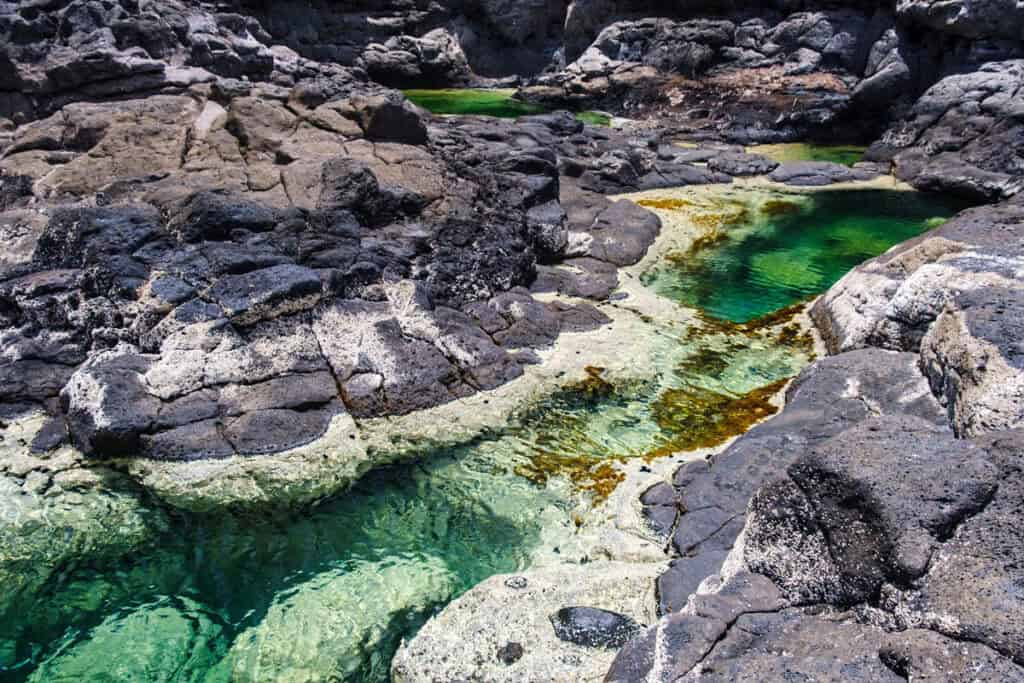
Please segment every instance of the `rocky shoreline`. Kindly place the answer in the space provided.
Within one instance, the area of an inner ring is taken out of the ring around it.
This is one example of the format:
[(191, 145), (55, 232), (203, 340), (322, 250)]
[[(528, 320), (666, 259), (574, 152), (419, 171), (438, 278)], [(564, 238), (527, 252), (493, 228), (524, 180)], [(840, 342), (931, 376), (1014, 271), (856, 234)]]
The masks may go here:
[[(1024, 382), (1020, 322), (1024, 313), (1024, 15), (1013, 4), (929, 3), (773, 3), (758, 16), (706, 7), (656, 11), (641, 1), (382, 3), (374, 10), (327, 3), (37, 1), (0, 4), (0, 488), (0, 572), (14, 587), (0, 615), (70, 564), (133, 553), (165, 531), (178, 510), (207, 514), (298, 508), (338, 495), (372, 469), (499, 429), (518, 409), (601, 366), (615, 376), (646, 304), (633, 280), (663, 233), (660, 217), (620, 195), (662, 188), (768, 181), (791, 187), (835, 187), (887, 178), (983, 204), (855, 269), (808, 309), (827, 353), (788, 386), (784, 409), (723, 449), (631, 470), (580, 540), (601, 561), (557, 564), (483, 583), (436, 616), (394, 659), (395, 681), (682, 680), (1024, 680), (1024, 634), (1015, 616), (1021, 609)], [(634, 119), (618, 129), (584, 125), (567, 111), (503, 120), (430, 116), (388, 86), (518, 85), (522, 98), (561, 108), (601, 107)], [(746, 151), (743, 144), (833, 137), (875, 140), (861, 164), (783, 163)], [(492, 622), (505, 613), (515, 641)]]

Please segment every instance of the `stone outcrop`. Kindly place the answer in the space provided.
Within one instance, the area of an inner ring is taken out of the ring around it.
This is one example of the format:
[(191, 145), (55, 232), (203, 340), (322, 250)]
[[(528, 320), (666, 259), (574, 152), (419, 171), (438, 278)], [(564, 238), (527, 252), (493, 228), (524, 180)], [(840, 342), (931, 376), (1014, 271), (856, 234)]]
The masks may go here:
[[(1021, 270), (1014, 265), (1019, 201), (973, 209), (853, 271), (811, 309), (832, 355), (813, 364), (790, 385), (785, 409), (712, 458), (683, 465), (670, 484), (659, 484), (640, 497), (650, 527), (665, 537), (675, 558), (656, 583), (661, 620), (622, 648), (607, 675), (607, 681), (770, 680), (797, 673), (823, 680), (900, 680), (942, 672), (943, 680), (971, 680), (970, 668), (1002, 680), (1024, 680), (1021, 633), (1009, 616), (1021, 600), (1012, 587), (1019, 581), (1024, 538), (1008, 516), (1019, 499), (1024, 395), (1019, 390), (1015, 324)], [(786, 650), (786, 658), (763, 656), (774, 649)], [(764, 587), (752, 588), (749, 571)]]
[(1024, 187), (1024, 158), (1021, 151), (1024, 134), (1022, 95), (1024, 91), (1024, 60), (986, 63), (974, 72), (946, 77), (929, 89), (913, 106), (907, 116), (885, 133), (869, 152), (870, 158), (894, 160), (897, 176), (923, 190), (958, 194), (974, 200), (996, 201), (1018, 194)]
[(921, 93), (942, 78), (987, 71), (983, 63), (1024, 55), (1020, 9), (995, 3), (771, 3), (755, 12), (719, 3), (654, 3), (580, 0), (571, 4), (566, 21), (564, 63), (533, 79), (523, 93), (539, 101), (570, 103), (675, 119), (685, 134), (728, 138), (740, 142), (766, 142), (807, 137), (869, 139), (880, 133), (886, 122), (901, 119)]
[[(386, 457), (386, 433), (364, 444), (358, 430), (494, 391), (520, 378), (567, 335), (601, 329), (622, 268), (640, 263), (662, 227), (654, 213), (606, 195), (764, 175), (781, 184), (815, 186), (867, 179), (889, 168), (917, 188), (988, 203), (855, 269), (810, 309), (830, 354), (792, 382), (785, 410), (710, 458), (688, 463), (639, 496), (651, 536), (642, 563), (609, 552), (604, 560), (491, 579), (465, 595), (401, 650), (393, 668), (396, 680), (499, 678), (515, 668), (532, 676), (619, 681), (772, 680), (795, 675), (824, 680), (1024, 680), (1024, 631), (1021, 626), (1024, 387), (1021, 227), (1024, 223), (1024, 23), (1019, 2), (771, 2), (752, 9), (714, 2), (440, 0), (432, 2), (38, 0), (0, 3), (0, 490), (0, 573), (11, 587), (0, 617), (84, 557), (107, 562), (146, 546), (172, 519), (140, 486), (183, 508), (218, 513), (233, 504), (297, 505), (335, 494)], [(239, 638), (220, 665), (228, 678), (311, 667), (313, 676), (350, 674), (334, 653), (378, 635), (344, 633), (343, 613), (353, 608), (350, 575), (328, 572), (295, 587)], [(204, 609), (183, 598), (108, 617), (34, 676), (72, 679), (98, 676), (95, 651), (161, 623), (176, 657), (221, 637)], [(532, 101), (653, 119), (621, 129), (587, 127), (566, 111), (506, 121), (431, 117), (389, 87), (471, 85), (516, 85)], [(868, 165), (780, 164), (738, 145), (806, 138), (869, 140)], [(402, 566), (380, 567), (381, 577), (411, 590), (373, 606), (383, 619), (428, 612), (458, 589), (441, 561), (418, 588)], [(307, 618), (316, 622), (302, 646), (320, 657), (305, 661), (276, 634), (300, 631)], [(496, 621), (526, 597), (546, 607)], [(706, 144), (689, 150), (672, 144), (680, 135)]]

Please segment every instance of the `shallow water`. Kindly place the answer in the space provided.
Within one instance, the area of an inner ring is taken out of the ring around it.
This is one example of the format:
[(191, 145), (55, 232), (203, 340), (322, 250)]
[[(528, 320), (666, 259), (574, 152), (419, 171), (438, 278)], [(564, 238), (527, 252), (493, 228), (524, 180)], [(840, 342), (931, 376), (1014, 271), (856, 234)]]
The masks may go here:
[[(387, 681), (390, 658), (402, 637), (410, 637), (431, 613), (491, 574), (519, 571), (540, 559), (571, 556), (581, 500), (604, 498), (621, 477), (608, 463), (627, 458), (655, 458), (676, 451), (716, 445), (774, 411), (768, 400), (781, 382), (797, 373), (811, 358), (810, 340), (783, 315), (769, 324), (729, 325), (710, 319), (689, 329), (653, 320), (649, 331), (654, 360), (647, 376), (623, 383), (609, 383), (600, 368), (592, 368), (589, 378), (524, 411), (510, 428), (458, 448), (425, 454), (420, 462), (374, 470), (340, 498), (299, 514), (175, 516), (170, 529), (151, 549), (110, 563), (67, 567), (39, 594), (16, 597), (0, 623), (0, 660), (10, 680), (54, 681), (113, 680), (178, 681), (336, 680), (368, 682)], [(735, 221), (715, 224), (728, 238), (713, 240), (671, 264), (657, 264), (647, 277), (655, 290), (724, 318), (745, 320), (763, 309), (789, 305), (840, 272), (854, 258), (861, 260), (918, 231), (947, 209), (911, 195), (829, 195), (818, 197), (776, 197), (799, 204), (800, 211), (776, 205), (771, 219), (735, 210)], [(897, 214), (883, 230), (865, 228), (864, 207)], [(716, 207), (752, 204), (748, 196), (724, 189)], [(751, 266), (762, 255), (780, 254), (790, 265)], [(741, 300), (763, 282), (772, 285), (752, 303)], [(814, 249), (835, 251), (819, 266)], [(862, 218), (844, 220), (838, 212), (851, 211)], [(765, 195), (754, 193), (756, 206), (765, 206)], [(813, 283), (804, 273), (820, 271)]]
[(665, 296), (724, 320), (744, 322), (822, 293), (856, 265), (938, 224), (965, 207), (962, 203), (908, 192), (877, 190), (847, 190), (800, 194), (775, 193), (754, 203), (727, 200), (719, 207), (721, 224), (712, 228), (711, 247), (670, 259), (644, 275), (644, 283)]
[(749, 152), (763, 155), (782, 163), (802, 161), (826, 161), (851, 166), (861, 161), (867, 148), (862, 146), (850, 145), (822, 145), (802, 143), (783, 143), (777, 144), (756, 145), (748, 148)]
[[(411, 102), (436, 114), (447, 115), (479, 115), (503, 118), (515, 118), (528, 115), (544, 113), (550, 110), (541, 105), (521, 101), (514, 97), (515, 91), (506, 89), (471, 89), (467, 88), (430, 90), (418, 89), (403, 91)], [(589, 125), (606, 126), (610, 125), (610, 116), (597, 112), (579, 112), (576, 117)]]

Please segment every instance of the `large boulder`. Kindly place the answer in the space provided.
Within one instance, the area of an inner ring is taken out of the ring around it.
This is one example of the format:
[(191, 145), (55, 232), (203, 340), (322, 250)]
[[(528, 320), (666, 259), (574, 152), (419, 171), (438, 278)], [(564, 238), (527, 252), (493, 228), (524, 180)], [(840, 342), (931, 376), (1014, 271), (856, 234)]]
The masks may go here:
[(749, 567), (771, 577), (793, 601), (853, 604), (874, 598), (885, 582), (906, 585), (924, 575), (938, 546), (965, 519), (985, 508), (995, 491), (999, 473), (981, 450), (956, 441), (950, 434), (914, 417), (872, 418), (812, 448), (787, 468), (789, 479), (765, 485), (752, 499), (745, 534), (744, 558)]

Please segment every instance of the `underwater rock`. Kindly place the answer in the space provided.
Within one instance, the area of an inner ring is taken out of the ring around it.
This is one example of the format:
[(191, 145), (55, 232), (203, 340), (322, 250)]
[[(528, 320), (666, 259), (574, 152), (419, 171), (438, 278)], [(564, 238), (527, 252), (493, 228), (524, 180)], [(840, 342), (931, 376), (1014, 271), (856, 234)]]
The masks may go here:
[(378, 564), (370, 562), (328, 571), (298, 584), (278, 597), (260, 623), (239, 634), (217, 670), (237, 681), (283, 680), (299, 682), (329, 681), (359, 675), (362, 662), (361, 651), (385, 646), (378, 625), (401, 615), (426, 614), (437, 604), (447, 600), (456, 586), (456, 579), (440, 559), (429, 557), (412, 557), (400, 563)]
[(29, 677), (29, 681), (77, 681), (88, 680), (145, 678), (154, 681), (172, 681), (183, 675), (187, 680), (202, 677), (216, 664), (223, 651), (217, 642), (223, 629), (216, 615), (211, 614), (200, 604), (186, 597), (163, 598), (152, 604), (142, 606), (124, 615), (113, 615), (87, 632), (82, 640), (49, 656)]

